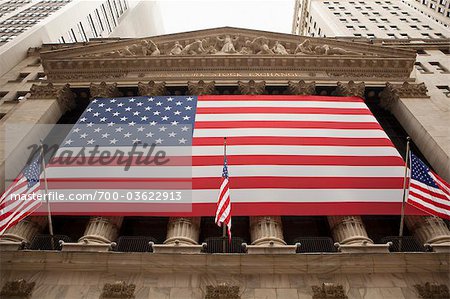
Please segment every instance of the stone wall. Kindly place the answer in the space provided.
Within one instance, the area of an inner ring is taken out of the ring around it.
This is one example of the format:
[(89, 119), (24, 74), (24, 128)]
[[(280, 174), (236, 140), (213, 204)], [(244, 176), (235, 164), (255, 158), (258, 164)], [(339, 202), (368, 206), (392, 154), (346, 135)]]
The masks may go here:
[(208, 286), (238, 286), (240, 298), (309, 299), (314, 295), (313, 287), (321, 287), (324, 283), (331, 289), (336, 288), (338, 293), (341, 285), (345, 297), (325, 297), (332, 298), (370, 299), (375, 298), (410, 299), (421, 298), (415, 286), (428, 283), (449, 286), (449, 269), (450, 255), (434, 253), (364, 254), (325, 254), (257, 255), (156, 254), (144, 253), (100, 253), (26, 252), (1, 253), (1, 286), (10, 281), (24, 280), (35, 284), (30, 298), (58, 299), (63, 298), (105, 298), (103, 291), (105, 285), (123, 282), (127, 286), (134, 285), (134, 297), (119, 297), (142, 299), (170, 299), (205, 298)]

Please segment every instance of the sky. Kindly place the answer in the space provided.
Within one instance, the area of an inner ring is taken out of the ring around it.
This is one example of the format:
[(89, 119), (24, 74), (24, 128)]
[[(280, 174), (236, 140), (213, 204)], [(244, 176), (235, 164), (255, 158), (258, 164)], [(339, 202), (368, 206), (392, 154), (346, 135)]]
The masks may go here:
[(180, 1), (174, 0), (159, 0), (158, 4), (161, 14), (163, 20), (164, 34), (227, 26), (269, 31), (285, 33), (291, 33), (294, 4), (295, 0), (247, 0), (243, 1), (233, 0), (200, 0), (195, 1), (189, 0)]

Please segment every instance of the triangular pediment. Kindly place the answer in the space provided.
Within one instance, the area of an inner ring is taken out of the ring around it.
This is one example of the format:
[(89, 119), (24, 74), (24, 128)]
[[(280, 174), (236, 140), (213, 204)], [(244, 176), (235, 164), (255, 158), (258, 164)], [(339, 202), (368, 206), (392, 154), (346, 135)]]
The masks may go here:
[(88, 81), (105, 79), (118, 81), (137, 80), (152, 80), (173, 81), (198, 79), (209, 80), (226, 80), (226, 78), (286, 81), (292, 79), (313, 77), (317, 80), (339, 77), (339, 79), (383, 81), (390, 80), (402, 82), (410, 76), (415, 60), (415, 51), (382, 46), (359, 42), (329, 38), (306, 37), (280, 33), (227, 27), (133, 39), (99, 39), (84, 43), (56, 45), (44, 45), (41, 51), (42, 64), (50, 81)]
[(317, 56), (357, 56), (390, 57), (394, 56), (411, 57), (411, 52), (407, 50), (394, 49), (348, 41), (343, 41), (327, 38), (309, 37), (255, 30), (226, 27), (156, 36), (145, 38), (117, 40), (109, 39), (102, 42), (94, 42), (81, 45), (76, 45), (69, 47), (52, 45), (49, 52), (45, 47), (42, 55), (49, 59), (58, 57), (71, 58), (117, 58), (155, 56), (178, 56), (201, 55), (284, 55)]

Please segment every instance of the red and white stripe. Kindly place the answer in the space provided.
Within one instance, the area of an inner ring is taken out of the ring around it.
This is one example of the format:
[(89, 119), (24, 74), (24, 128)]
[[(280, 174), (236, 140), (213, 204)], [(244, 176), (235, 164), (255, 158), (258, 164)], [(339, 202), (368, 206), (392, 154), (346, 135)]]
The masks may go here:
[(427, 172), (433, 179), (439, 188), (435, 188), (413, 179), (411, 179), (409, 191), (408, 196), (408, 203), (413, 206), (430, 214), (435, 215), (442, 218), (450, 219), (450, 185), (435, 173), (431, 171)]
[(38, 183), (29, 188), (28, 189), (26, 176), (20, 175), (8, 189), (3, 194), (0, 199), (0, 235), (3, 235), (5, 231), (32, 213), (41, 206), (41, 200), (16, 200), (14, 195), (19, 196), (25, 196), (33, 193), (38, 194), (40, 191), (40, 184)]
[[(223, 136), (227, 137), (229, 171), (233, 173), (233, 180), (226, 184), (233, 199), (233, 215), (337, 215), (360, 214), (398, 214), (402, 202), (404, 162), (397, 150), (361, 98), (354, 97), (294, 96), (287, 95), (235, 96), (205, 96), (198, 97), (192, 152), (192, 212), (184, 215), (201, 216), (214, 215), (217, 207), (217, 191), (223, 184), (217, 176), (223, 166)], [(121, 166), (112, 163), (108, 166), (94, 165), (78, 165), (51, 167), (47, 173), (49, 184), (53, 191), (67, 192), (103, 189), (120, 192), (132, 189), (146, 189), (154, 178), (149, 176), (148, 167), (132, 166), (125, 177)], [(153, 173), (168, 178), (174, 173), (182, 173), (187, 167), (184, 154), (177, 155), (177, 149), (168, 149), (168, 154), (171, 158), (170, 164)], [(182, 214), (168, 213), (146, 213), (146, 215), (168, 215), (176, 216)], [(57, 205), (52, 209), (57, 211)], [(101, 211), (108, 211), (109, 207)]]
[(228, 236), (231, 237), (231, 203), (230, 198), (229, 179), (226, 177), (222, 177), (222, 180), (219, 192), (219, 196), (217, 204), (215, 219), (215, 223), (219, 226), (226, 225), (228, 230)]

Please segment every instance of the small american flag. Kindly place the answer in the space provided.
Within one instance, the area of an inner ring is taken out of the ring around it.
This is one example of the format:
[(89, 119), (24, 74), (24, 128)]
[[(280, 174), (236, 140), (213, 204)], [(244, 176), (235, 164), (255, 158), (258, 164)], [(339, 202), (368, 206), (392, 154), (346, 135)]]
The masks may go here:
[(217, 206), (215, 221), (218, 226), (226, 225), (228, 230), (228, 235), (231, 239), (231, 208), (230, 193), (228, 171), (226, 153), (224, 156), (224, 163), (220, 188)]
[[(28, 165), (24, 168), (21, 174), (17, 177), (15, 181), (3, 194), (0, 199), (0, 236), (8, 229), (35, 211), (41, 204), (41, 200), (36, 199), (32, 199), (33, 195), (40, 192), (40, 175), (41, 171), (40, 162), (40, 157), (37, 157)], [(18, 201), (18, 197), (23, 198)]]
[(415, 207), (428, 213), (443, 218), (450, 219), (450, 185), (432, 171), (416, 156), (411, 151), (411, 178), (408, 199), (408, 203)]

